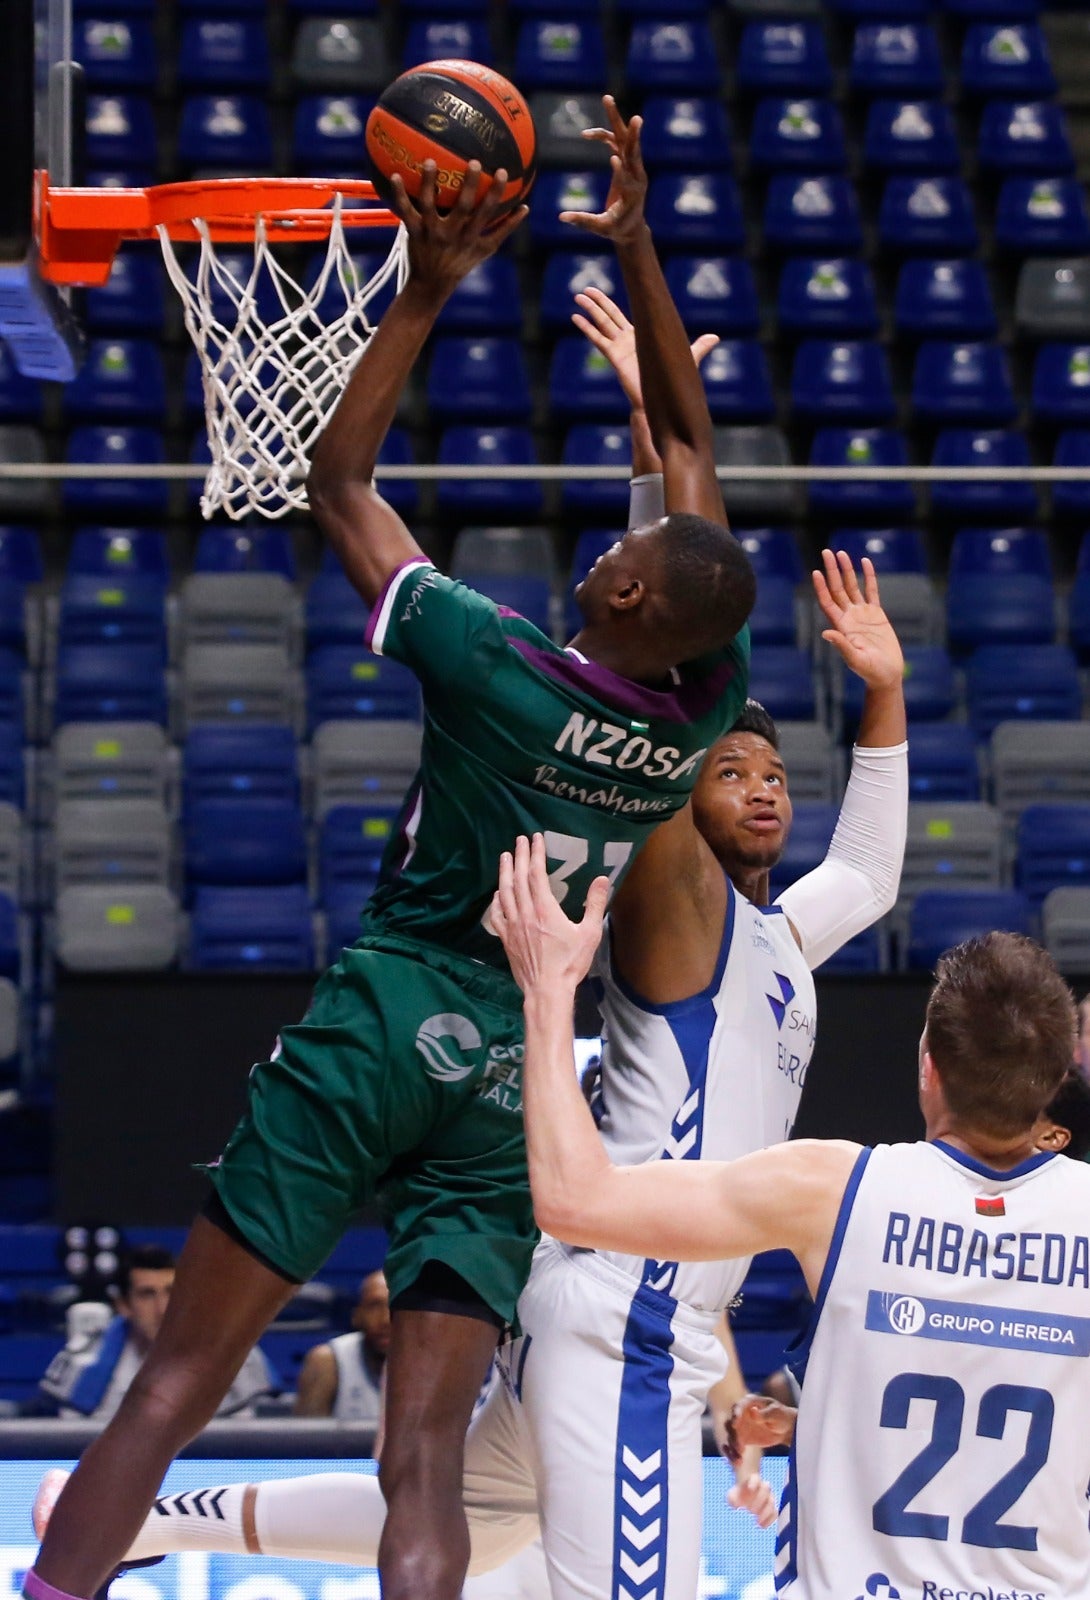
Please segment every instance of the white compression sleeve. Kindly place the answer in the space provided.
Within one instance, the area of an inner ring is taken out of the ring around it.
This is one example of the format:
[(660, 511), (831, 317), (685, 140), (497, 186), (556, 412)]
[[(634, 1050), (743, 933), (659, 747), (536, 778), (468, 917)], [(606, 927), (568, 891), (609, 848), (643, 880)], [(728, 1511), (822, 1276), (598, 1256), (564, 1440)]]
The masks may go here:
[(661, 473), (633, 477), (630, 482), (630, 496), (628, 520), (628, 528), (635, 528), (660, 519), (665, 515), (664, 480)]
[(235, 1484), (159, 1496), (127, 1554), (128, 1559), (133, 1561), (181, 1551), (200, 1550), (214, 1553), (245, 1554), (247, 1549), (243, 1526), (242, 1506), (246, 1484)]
[(908, 796), (907, 743), (888, 748), (856, 747), (853, 751), (851, 774), (829, 851), (821, 865), (785, 890), (777, 902), (795, 928), (806, 963), (813, 969), (829, 958), (839, 947), (883, 916), (896, 903), (906, 839)]

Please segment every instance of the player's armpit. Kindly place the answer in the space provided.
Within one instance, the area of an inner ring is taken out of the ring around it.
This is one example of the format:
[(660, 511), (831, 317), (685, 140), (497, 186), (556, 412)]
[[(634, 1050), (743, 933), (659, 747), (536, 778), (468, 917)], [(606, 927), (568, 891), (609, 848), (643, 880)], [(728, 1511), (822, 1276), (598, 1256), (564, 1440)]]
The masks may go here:
[(631, 989), (653, 1004), (668, 1004), (700, 992), (711, 982), (719, 952), (728, 895), (724, 874), (695, 826), (689, 803), (670, 820), (659, 825), (643, 847), (613, 899), (611, 921), (611, 952), (616, 972)]

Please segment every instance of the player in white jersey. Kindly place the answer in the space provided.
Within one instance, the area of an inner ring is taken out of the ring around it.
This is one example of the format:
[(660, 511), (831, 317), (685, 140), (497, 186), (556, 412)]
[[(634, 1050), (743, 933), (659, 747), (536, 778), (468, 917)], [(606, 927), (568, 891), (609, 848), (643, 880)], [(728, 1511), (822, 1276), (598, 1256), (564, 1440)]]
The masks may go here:
[(610, 1163), (573, 1077), (571, 1018), (575, 991), (597, 948), (607, 891), (604, 878), (591, 890), (582, 924), (567, 921), (548, 882), (544, 841), (539, 836), (503, 860), (493, 918), (526, 999), (525, 1117), (535, 1211), (542, 1228), (578, 1247), (673, 1259), (709, 1260), (786, 1247), (798, 1258), (816, 1302), (811, 1326), (798, 1353), (807, 1366), (777, 1544), (776, 1582), (787, 1600), (1026, 1600), (1072, 1600), (1090, 1593), (1090, 1432), (1090, 1170), (1035, 1148), (1040, 1117), (1071, 1066), (1075, 1043), (1075, 1002), (1046, 951), (1025, 937), (997, 932), (957, 947), (940, 959), (919, 1050), (919, 1096), (928, 1142), (867, 1148), (841, 1141), (797, 1141), (731, 1161)]

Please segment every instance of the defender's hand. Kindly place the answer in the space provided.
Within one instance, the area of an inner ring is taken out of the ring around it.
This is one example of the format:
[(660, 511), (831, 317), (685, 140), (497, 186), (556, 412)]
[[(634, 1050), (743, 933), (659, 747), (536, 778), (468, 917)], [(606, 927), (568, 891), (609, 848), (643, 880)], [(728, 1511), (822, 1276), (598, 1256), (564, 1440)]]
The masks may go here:
[(644, 211), (648, 182), (640, 148), (641, 117), (636, 116), (626, 123), (611, 95), (604, 95), (603, 101), (610, 127), (584, 130), (584, 137), (607, 145), (611, 152), (611, 184), (603, 213), (564, 211), (559, 214), (559, 220), (612, 240), (616, 244), (628, 243), (637, 238), (645, 226)]
[[(614, 369), (632, 409), (641, 411), (644, 407), (633, 325), (616, 303), (600, 288), (592, 287), (574, 296), (580, 311), (572, 314), (572, 321), (594, 347), (606, 357)], [(706, 334), (699, 337), (691, 346), (694, 361), (698, 367), (710, 351), (720, 342), (718, 335)]]
[(847, 666), (871, 689), (893, 688), (903, 681), (904, 660), (898, 637), (881, 605), (877, 580), (872, 562), (865, 556), (862, 561), (863, 592), (847, 552), (822, 551), (824, 571), (815, 570), (812, 574), (815, 597), (829, 625), (821, 637), (836, 649)]
[(583, 920), (573, 923), (560, 908), (549, 881), (544, 837), (535, 833), (532, 841), (520, 835), (513, 854), (505, 851), (500, 859), (499, 884), (490, 909), (491, 925), (503, 943), (515, 979), (524, 994), (539, 988), (570, 988), (572, 993), (586, 974), (600, 942), (609, 886), (606, 877), (595, 878), (587, 895)]
[(494, 174), (492, 184), (479, 206), (476, 201), (481, 179), (481, 163), (472, 160), (467, 167), (465, 182), (453, 207), (443, 216), (435, 206), (437, 164), (430, 159), (423, 165), (420, 198), (415, 204), (409, 197), (399, 173), (391, 176), (392, 206), (408, 234), (409, 284), (445, 298), (470, 271), (497, 251), (528, 214), (528, 207), (522, 204), (509, 213), (504, 211), (502, 197), (508, 176), (502, 167)]
[(745, 1450), (756, 1447), (763, 1449), (789, 1444), (793, 1438), (797, 1413), (796, 1409), (763, 1395), (748, 1394), (737, 1401), (732, 1408), (728, 1429), (728, 1446), (724, 1453), (732, 1460), (738, 1459)]

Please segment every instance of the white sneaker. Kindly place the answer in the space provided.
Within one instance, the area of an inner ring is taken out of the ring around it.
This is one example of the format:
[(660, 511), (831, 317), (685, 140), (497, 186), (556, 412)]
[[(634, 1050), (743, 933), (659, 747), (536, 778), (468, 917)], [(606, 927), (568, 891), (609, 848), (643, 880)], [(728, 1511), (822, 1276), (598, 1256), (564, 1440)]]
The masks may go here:
[(35, 1535), (39, 1542), (43, 1540), (58, 1499), (71, 1474), (64, 1469), (54, 1468), (46, 1472), (39, 1484), (34, 1500), (31, 1515)]

